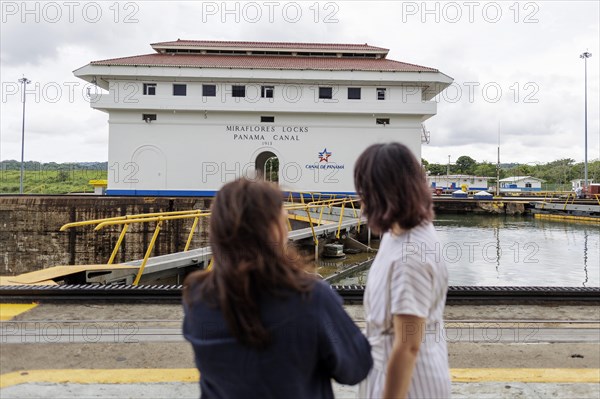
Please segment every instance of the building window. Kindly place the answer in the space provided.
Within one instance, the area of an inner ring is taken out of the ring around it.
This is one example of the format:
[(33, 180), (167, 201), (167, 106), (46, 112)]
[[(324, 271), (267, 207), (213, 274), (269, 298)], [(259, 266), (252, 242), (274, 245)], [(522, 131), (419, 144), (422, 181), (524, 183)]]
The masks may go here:
[(144, 83), (143, 86), (143, 95), (156, 95), (156, 84), (154, 83)]
[(272, 123), (276, 120), (275, 119), (274, 116), (261, 116), (261, 122)]
[(319, 87), (319, 99), (332, 99), (332, 87)]
[(532, 183), (526, 183), (525, 186), (527, 188), (532, 188)]
[(386, 98), (386, 88), (378, 88), (376, 89), (377, 95), (377, 100), (385, 100)]
[(376, 124), (379, 125), (389, 125), (390, 123), (390, 119), (388, 118), (376, 118)]
[(142, 120), (148, 123), (149, 123), (152, 121), (158, 120), (157, 119), (157, 115), (155, 114), (143, 114), (142, 116)]
[(361, 99), (361, 88), (357, 88), (349, 87), (348, 90), (348, 99)]
[(187, 85), (185, 84), (173, 84), (173, 95), (176, 96), (186, 96), (187, 89)]
[(261, 86), (261, 97), (264, 98), (273, 98), (274, 92), (274, 86)]
[(203, 84), (202, 87), (202, 95), (205, 97), (212, 97), (216, 96), (216, 85), (212, 84)]
[(241, 85), (232, 85), (232, 97), (245, 97), (245, 86)]

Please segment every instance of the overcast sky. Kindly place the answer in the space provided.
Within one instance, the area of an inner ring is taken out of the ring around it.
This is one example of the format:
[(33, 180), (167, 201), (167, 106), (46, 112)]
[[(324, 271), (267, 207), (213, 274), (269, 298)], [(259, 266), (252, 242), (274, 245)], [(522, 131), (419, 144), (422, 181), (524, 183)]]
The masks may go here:
[(27, 90), (25, 159), (48, 162), (87, 161), (105, 161), (108, 157), (108, 131), (107, 114), (91, 109), (85, 97), (84, 82), (74, 77), (72, 71), (95, 60), (151, 53), (150, 43), (180, 39), (365, 43), (390, 49), (389, 58), (436, 68), (454, 79), (454, 83), (438, 100), (438, 114), (426, 122), (432, 142), (423, 146), (423, 157), (431, 162), (445, 163), (466, 154), (479, 161), (495, 161), (499, 137), (502, 162), (540, 163), (568, 157), (583, 162), (584, 154), (584, 61), (578, 56), (587, 49), (593, 55), (588, 60), (588, 156), (590, 160), (600, 158), (599, 97), (599, 29), (600, 9), (597, 1), (499, 1), (495, 2), (461, 1), (454, 2), (390, 1), (287, 2), (281, 1), (229, 2), (140, 2), (34, 2), (2, 1), (0, 80), (3, 84), (0, 114), (0, 160), (20, 159), (22, 110), (21, 93), (17, 80), (24, 75), (32, 81)]

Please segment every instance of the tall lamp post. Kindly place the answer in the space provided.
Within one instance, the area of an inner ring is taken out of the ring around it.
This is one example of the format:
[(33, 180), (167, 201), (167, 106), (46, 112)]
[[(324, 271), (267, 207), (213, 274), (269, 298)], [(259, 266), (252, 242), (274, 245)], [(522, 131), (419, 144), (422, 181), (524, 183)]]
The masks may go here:
[(588, 148), (587, 129), (587, 59), (593, 55), (587, 51), (580, 55), (580, 58), (584, 59), (585, 79), (584, 77), (585, 97), (585, 117), (584, 115), (585, 120), (584, 124), (585, 128), (584, 157), (584, 181), (585, 187), (584, 191), (587, 195), (588, 185), (588, 156), (587, 152)]
[(24, 138), (25, 118), (25, 114), (26, 92), (26, 85), (32, 82), (23, 76), (24, 77), (18, 80), (22, 85), (23, 98), (22, 123), (22, 137), (21, 154), (20, 177), (20, 194), (23, 194), (24, 170)]

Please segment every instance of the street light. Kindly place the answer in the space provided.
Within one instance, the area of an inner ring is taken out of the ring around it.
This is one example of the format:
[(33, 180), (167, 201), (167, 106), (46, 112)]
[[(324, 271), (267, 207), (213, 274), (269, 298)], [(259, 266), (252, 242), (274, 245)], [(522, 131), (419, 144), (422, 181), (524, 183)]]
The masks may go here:
[(584, 176), (585, 192), (587, 195), (588, 185), (588, 165), (587, 146), (588, 148), (587, 141), (588, 143), (587, 136), (587, 59), (593, 55), (587, 51), (580, 55), (580, 58), (584, 59), (585, 76), (584, 80), (585, 94), (585, 120), (584, 124), (585, 128), (584, 159)]
[(26, 92), (26, 85), (32, 82), (23, 76), (24, 77), (18, 80), (22, 84), (23, 88), (22, 89), (23, 95), (22, 128), (22, 136), (21, 155), (20, 178), (20, 194), (23, 194), (24, 169), (24, 138), (25, 118), (25, 114)]

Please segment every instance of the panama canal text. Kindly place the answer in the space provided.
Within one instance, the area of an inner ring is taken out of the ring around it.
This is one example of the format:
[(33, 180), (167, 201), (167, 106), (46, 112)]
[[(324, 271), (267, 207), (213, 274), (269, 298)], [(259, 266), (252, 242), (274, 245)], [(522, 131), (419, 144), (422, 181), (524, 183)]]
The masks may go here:
[(226, 132), (233, 132), (233, 140), (238, 141), (244, 141), (248, 140), (257, 141), (300, 141), (300, 133), (309, 133), (309, 128), (305, 126), (267, 126), (237, 125), (226, 125)]

